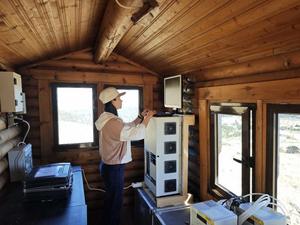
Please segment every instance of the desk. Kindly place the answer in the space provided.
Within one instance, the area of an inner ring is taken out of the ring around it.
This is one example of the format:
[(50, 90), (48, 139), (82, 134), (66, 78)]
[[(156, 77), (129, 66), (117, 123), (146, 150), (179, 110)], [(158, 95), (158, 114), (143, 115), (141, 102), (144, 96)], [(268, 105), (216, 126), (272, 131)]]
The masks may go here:
[(68, 199), (52, 202), (34, 202), (36, 203), (23, 202), (23, 187), (21, 183), (12, 183), (6, 186), (6, 187), (0, 194), (0, 224), (11, 225), (87, 225), (87, 207), (85, 203), (82, 175), (80, 167), (73, 167), (73, 182), (71, 194)]
[(180, 205), (176, 206), (168, 207), (157, 208), (155, 204), (145, 191), (141, 188), (137, 188), (139, 189), (135, 189), (135, 193), (134, 220), (134, 224), (143, 225), (188, 225), (190, 221), (190, 205)]

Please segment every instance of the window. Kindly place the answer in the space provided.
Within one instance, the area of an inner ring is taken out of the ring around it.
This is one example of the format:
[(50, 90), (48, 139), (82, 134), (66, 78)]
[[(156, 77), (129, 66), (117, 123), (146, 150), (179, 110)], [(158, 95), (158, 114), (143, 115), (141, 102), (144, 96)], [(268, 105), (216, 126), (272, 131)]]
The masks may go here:
[(270, 105), (268, 107), (268, 128), (267, 135), (268, 139), (267, 146), (267, 177), (266, 188), (269, 193), (279, 199), (284, 205), (288, 212), (287, 212), (291, 219), (291, 225), (300, 224), (300, 217), (299, 213), (300, 207), (300, 175), (299, 171), (300, 153), (300, 105)]
[(210, 191), (218, 197), (227, 197), (235, 195), (239, 196), (252, 192), (253, 183), (254, 151), (254, 137), (253, 130), (255, 119), (254, 106), (243, 106), (239, 104), (233, 104), (227, 105), (222, 104), (218, 105), (210, 105), (211, 123), (210, 131), (211, 133), (211, 174)]
[(53, 84), (52, 87), (53, 100), (54, 136), (55, 145), (59, 148), (80, 148), (96, 146), (98, 138), (96, 134), (94, 123), (96, 116), (96, 85), (82, 84)]
[[(131, 86), (113, 86), (120, 92), (126, 92), (126, 94), (122, 96), (121, 97), (121, 98), (123, 102), (122, 104), (122, 108), (118, 110), (118, 114), (120, 118), (121, 117), (124, 122), (131, 122), (135, 119), (136, 119), (138, 115), (143, 109), (143, 90), (141, 87)], [(145, 141), (142, 140), (138, 141), (131, 141), (132, 146), (140, 147), (144, 147), (144, 142)], [(108, 85), (104, 86), (108, 88)]]
[(142, 111), (142, 91), (140, 88), (134, 87), (116, 87), (119, 92), (126, 92), (126, 94), (121, 97), (122, 101), (123, 101), (122, 108), (118, 111), (118, 115), (122, 118), (124, 122), (130, 122), (137, 118), (138, 114)]

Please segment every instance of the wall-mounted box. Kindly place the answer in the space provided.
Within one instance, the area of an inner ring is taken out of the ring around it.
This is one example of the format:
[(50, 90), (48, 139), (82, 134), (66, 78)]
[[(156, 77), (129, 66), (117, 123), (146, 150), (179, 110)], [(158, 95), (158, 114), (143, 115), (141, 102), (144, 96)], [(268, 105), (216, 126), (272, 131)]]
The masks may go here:
[(21, 77), (19, 74), (12, 72), (0, 72), (0, 112), (23, 112), (25, 107), (24, 102), (24, 96), (22, 92), (22, 84)]

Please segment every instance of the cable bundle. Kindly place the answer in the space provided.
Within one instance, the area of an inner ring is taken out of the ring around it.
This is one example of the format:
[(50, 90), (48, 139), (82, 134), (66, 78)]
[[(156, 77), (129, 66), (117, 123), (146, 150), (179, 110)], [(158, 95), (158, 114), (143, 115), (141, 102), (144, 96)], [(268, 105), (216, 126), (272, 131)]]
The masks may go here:
[[(248, 209), (239, 216), (238, 221), (238, 225), (242, 225), (247, 219), (261, 209), (261, 208), (266, 207), (271, 203), (271, 199), (269, 195), (268, 194), (264, 194), (258, 198), (249, 209)], [(243, 198), (250, 196), (248, 195), (242, 197), (245, 197)]]

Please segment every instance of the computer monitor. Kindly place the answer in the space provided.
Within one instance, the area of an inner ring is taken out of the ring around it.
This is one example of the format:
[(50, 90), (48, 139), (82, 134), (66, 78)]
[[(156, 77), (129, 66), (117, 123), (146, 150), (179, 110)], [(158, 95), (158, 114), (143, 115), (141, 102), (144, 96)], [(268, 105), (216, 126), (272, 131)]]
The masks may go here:
[(182, 108), (182, 76), (180, 75), (175, 75), (177, 76), (173, 76), (164, 78), (164, 106), (168, 108), (178, 109)]

